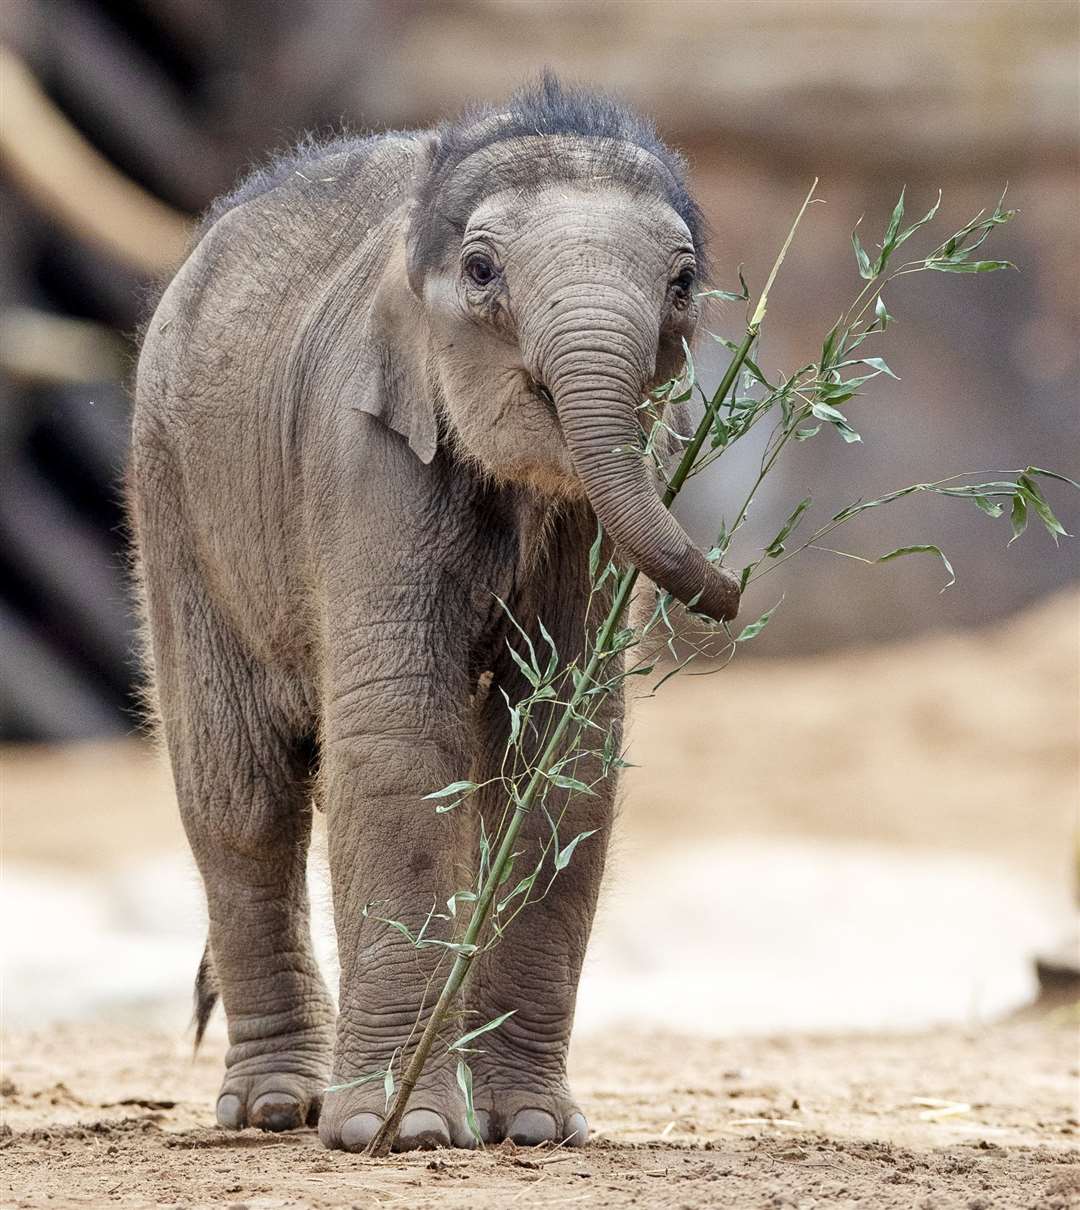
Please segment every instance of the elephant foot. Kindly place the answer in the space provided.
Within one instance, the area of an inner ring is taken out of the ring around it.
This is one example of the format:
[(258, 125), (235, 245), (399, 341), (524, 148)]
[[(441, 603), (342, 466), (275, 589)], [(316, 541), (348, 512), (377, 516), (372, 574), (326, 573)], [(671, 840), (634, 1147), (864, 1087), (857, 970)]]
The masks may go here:
[(226, 1076), (216, 1104), (216, 1117), (219, 1127), (237, 1131), (249, 1126), (268, 1131), (277, 1132), (314, 1126), (318, 1122), (326, 1080), (301, 1077), (291, 1073), (277, 1072), (255, 1077)]
[(588, 1135), (587, 1119), (564, 1088), (549, 1092), (532, 1089), (501, 1089), (477, 1094), (477, 1101), (486, 1108), (477, 1110), (478, 1119), (483, 1115), (484, 1142), (499, 1142), (507, 1138), (519, 1146), (551, 1144), (573, 1147), (586, 1145)]
[(261, 1044), (243, 1043), (231, 1047), (226, 1059), (227, 1069), (216, 1104), (216, 1119), (220, 1127), (236, 1131), (249, 1127), (275, 1132), (314, 1126), (318, 1121), (330, 1065), (329, 1032), (325, 1035), (278, 1040), (275, 1048), (262, 1051)]

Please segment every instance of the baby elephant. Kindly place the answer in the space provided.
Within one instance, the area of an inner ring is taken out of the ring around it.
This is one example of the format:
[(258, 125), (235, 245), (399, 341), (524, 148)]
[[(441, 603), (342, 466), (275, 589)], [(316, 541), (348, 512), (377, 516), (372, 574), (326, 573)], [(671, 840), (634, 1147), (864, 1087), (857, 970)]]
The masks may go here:
[[(382, 1080), (327, 1091), (385, 1066), (431, 1009), (447, 967), (443, 948), (415, 948), (375, 916), (418, 927), (433, 907), (472, 882), (478, 820), (494, 830), (504, 806), (496, 784), (442, 815), (423, 796), (465, 776), (480, 783), (498, 773), (510, 725), (506, 706), (526, 693), (507, 643), (519, 641), (497, 598), (529, 629), (542, 620), (566, 662), (583, 652), (590, 549), (600, 522), (618, 555), (684, 602), (717, 619), (732, 617), (738, 593), (731, 577), (706, 560), (663, 507), (640, 447), (643, 395), (678, 372), (697, 317), (693, 294), (702, 268), (702, 224), (676, 155), (659, 143), (648, 123), (614, 102), (546, 80), (498, 108), (480, 108), (432, 132), (338, 139), (272, 163), (216, 204), (148, 326), (138, 367), (129, 493), (158, 709), (185, 828), (205, 886), (210, 934), (196, 989), (200, 1029), (220, 993), (230, 1037), (216, 1118), (223, 1127), (283, 1130), (316, 1123), (328, 1148), (363, 1149), (386, 1113)], [(587, 1123), (566, 1082), (566, 1058), (579, 979), (613, 818), (611, 780), (595, 795), (547, 802), (566, 811), (566, 836), (595, 828), (548, 893), (473, 962), (463, 1010), (446, 1041), (513, 1008), (472, 1061), (477, 1117), (485, 1140), (586, 1142)], [(452, 1054), (437, 1046), (405, 1114), (398, 1147), (473, 1146)], [(311, 952), (305, 866), (313, 803), (325, 811), (341, 974), (337, 1013)], [(539, 812), (518, 846), (536, 852), (550, 831)]]

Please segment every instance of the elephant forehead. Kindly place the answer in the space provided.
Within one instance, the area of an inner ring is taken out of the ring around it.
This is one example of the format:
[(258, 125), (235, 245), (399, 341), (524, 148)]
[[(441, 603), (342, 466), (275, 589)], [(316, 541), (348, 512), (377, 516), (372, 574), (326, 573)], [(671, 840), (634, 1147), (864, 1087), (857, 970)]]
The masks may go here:
[(667, 166), (647, 149), (618, 138), (565, 135), (535, 135), (511, 137), (488, 145), (464, 157), (446, 175), (439, 187), (419, 207), (413, 218), (414, 254), (417, 263), (428, 268), (440, 262), (450, 246), (456, 245), (474, 213), (486, 200), (514, 193), (533, 195), (546, 184), (609, 186), (623, 194), (665, 202), (676, 212), (681, 186)]
[(692, 236), (686, 224), (665, 199), (652, 195), (644, 196), (605, 174), (575, 181), (544, 185), (526, 190), (513, 188), (501, 190), (480, 200), (468, 218), (465, 234), (489, 233), (496, 236), (515, 234), (527, 226), (535, 230), (545, 227), (557, 228), (584, 242), (605, 243), (615, 233), (622, 238), (631, 229), (640, 235), (662, 229), (665, 236), (681, 241), (692, 248)]
[(535, 184), (545, 181), (603, 178), (618, 180), (627, 185), (650, 185), (665, 192), (679, 188), (679, 183), (666, 164), (649, 150), (627, 140), (600, 136), (538, 134), (508, 138), (491, 143), (469, 154), (455, 165), (443, 187), (443, 196), (448, 199), (456, 195), (479, 197), (501, 188)]
[(546, 184), (578, 182), (610, 183), (663, 198), (674, 195), (678, 184), (666, 165), (649, 151), (622, 140), (594, 137), (537, 135), (514, 138), (495, 143), (470, 154), (455, 167), (436, 196), (436, 206), (449, 218), (466, 219), (485, 198), (510, 190), (531, 190)]

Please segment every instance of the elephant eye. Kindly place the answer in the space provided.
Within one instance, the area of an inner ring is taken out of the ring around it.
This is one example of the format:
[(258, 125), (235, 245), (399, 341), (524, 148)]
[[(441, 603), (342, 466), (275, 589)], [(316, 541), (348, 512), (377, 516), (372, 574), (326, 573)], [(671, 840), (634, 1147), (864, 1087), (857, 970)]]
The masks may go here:
[(488, 284), (495, 278), (497, 271), (491, 258), (483, 254), (474, 254), (468, 258), (464, 266), (466, 274), (473, 283), (479, 286), (484, 286)]
[(672, 281), (671, 286), (676, 297), (681, 300), (688, 300), (695, 276), (693, 270), (685, 269)]

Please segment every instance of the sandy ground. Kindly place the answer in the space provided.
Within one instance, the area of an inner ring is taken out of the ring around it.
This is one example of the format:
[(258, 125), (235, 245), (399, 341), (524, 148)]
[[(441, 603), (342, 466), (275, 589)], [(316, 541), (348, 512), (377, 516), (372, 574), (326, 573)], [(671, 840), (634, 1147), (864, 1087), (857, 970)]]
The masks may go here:
[(88, 1026), (60, 1027), (7, 1039), (7, 1121), (3, 1140), (3, 1203), (8, 1206), (359, 1207), (653, 1206), (658, 1207), (852, 1207), (987, 1210), (1025, 1207), (1054, 1210), (1080, 1205), (1080, 1165), (1075, 1034), (1065, 1018), (914, 1038), (708, 1040), (667, 1036), (625, 1036), (576, 1048), (571, 1074), (593, 1117), (594, 1139), (586, 1151), (518, 1150), (507, 1144), (476, 1155), (463, 1152), (423, 1153), (378, 1161), (323, 1150), (312, 1131), (280, 1136), (223, 1133), (212, 1126), (211, 1102), (217, 1087), (220, 1053), (212, 1047), (194, 1061), (177, 1036)]
[[(682, 680), (637, 707), (622, 826), (600, 924), (597, 952), (620, 953), (637, 981), (602, 985), (622, 997), (622, 1021), (601, 1014), (575, 1039), (571, 1075), (595, 1134), (588, 1150), (425, 1154), (376, 1163), (322, 1151), (314, 1135), (225, 1135), (211, 1125), (224, 1042), (220, 1023), (193, 1062), (183, 999), (155, 1008), (134, 999), (104, 1010), (76, 997), (79, 1020), (23, 1019), (4, 1035), (0, 1199), (4, 1206), (438, 1207), (447, 1206), (868, 1207), (982, 1210), (1080, 1207), (1080, 1075), (1074, 1002), (1024, 1011), (1003, 1021), (950, 1010), (954, 1024), (931, 1030), (854, 1033), (838, 1023), (825, 1033), (811, 1001), (841, 1024), (843, 1003), (892, 974), (888, 1001), (909, 978), (940, 985), (943, 961), (970, 966), (969, 937), (1020, 947), (1036, 936), (1010, 933), (1011, 904), (996, 897), (997, 881), (964, 882), (970, 904), (942, 885), (950, 862), (977, 861), (1044, 893), (1063, 942), (1075, 901), (1077, 752), (1077, 598), (1073, 593), (987, 632), (801, 660), (736, 664), (721, 676)], [(180, 859), (183, 848), (166, 776), (141, 748), (129, 744), (4, 754), (4, 871), (35, 870), (61, 882), (93, 879), (116, 888), (136, 859)], [(744, 854), (789, 855), (774, 882), (738, 889), (747, 905), (694, 892), (715, 946), (690, 931), (687, 959), (699, 968), (694, 984), (648, 965), (672, 936), (646, 933), (641, 913), (689, 918), (679, 872), (696, 860), (733, 875)], [(865, 916), (874, 888), (859, 889), (859, 870), (882, 871), (901, 859), (924, 876), (917, 904), (886, 898), (876, 904), (883, 931), (825, 931)], [(854, 861), (839, 904), (780, 884), (823, 861), (818, 881), (835, 879), (835, 851), (877, 854), (865, 867)], [(53, 932), (37, 973), (62, 1001), (71, 961)], [(723, 1009), (750, 987), (771, 1033), (754, 1037)], [(171, 885), (139, 885), (145, 903), (119, 899), (111, 911), (175, 913)], [(667, 1027), (647, 1011), (666, 978), (686, 1003)], [(176, 979), (186, 988), (199, 938), (182, 935)], [(835, 951), (816, 987), (803, 981)], [(931, 930), (947, 938), (931, 965)], [(24, 989), (9, 976), (5, 993), (15, 1003)], [(913, 941), (903, 953), (891, 950), (907, 929)], [(820, 1000), (821, 984), (837, 983), (832, 1001)], [(116, 932), (113, 960), (130, 952)], [(90, 961), (78, 978), (101, 980)]]

